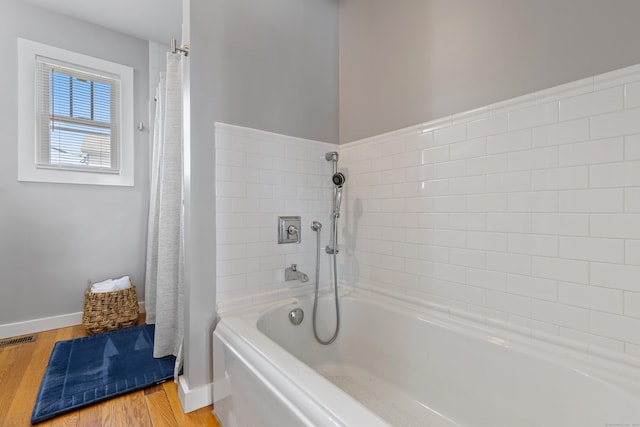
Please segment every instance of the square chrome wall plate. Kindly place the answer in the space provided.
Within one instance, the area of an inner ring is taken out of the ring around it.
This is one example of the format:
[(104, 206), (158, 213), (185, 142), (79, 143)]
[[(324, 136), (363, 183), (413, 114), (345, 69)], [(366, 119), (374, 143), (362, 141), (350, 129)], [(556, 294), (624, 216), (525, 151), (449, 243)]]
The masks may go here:
[(289, 243), (301, 243), (301, 216), (278, 216), (278, 244)]

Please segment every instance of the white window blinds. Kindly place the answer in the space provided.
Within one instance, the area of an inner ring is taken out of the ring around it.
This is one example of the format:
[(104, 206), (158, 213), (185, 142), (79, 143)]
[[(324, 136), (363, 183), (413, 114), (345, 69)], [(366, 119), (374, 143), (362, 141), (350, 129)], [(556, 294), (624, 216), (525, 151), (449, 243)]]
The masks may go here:
[(119, 173), (121, 144), (119, 140), (120, 94), (120, 78), (103, 73), (38, 56), (36, 60), (36, 100), (37, 106), (36, 163), (38, 168), (50, 168), (87, 171)]

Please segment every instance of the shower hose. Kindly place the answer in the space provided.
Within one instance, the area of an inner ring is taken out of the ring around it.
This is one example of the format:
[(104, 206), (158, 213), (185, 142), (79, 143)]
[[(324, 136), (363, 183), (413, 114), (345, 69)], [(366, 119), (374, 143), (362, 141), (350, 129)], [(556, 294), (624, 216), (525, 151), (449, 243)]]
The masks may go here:
[[(331, 255), (333, 259), (333, 278), (335, 297), (336, 326), (334, 334), (329, 340), (325, 341), (318, 336), (317, 329), (317, 310), (319, 291), (319, 280), (321, 241), (321, 226), (315, 226), (317, 227), (312, 227), (317, 234), (316, 266), (315, 271), (315, 295), (313, 309), (313, 330), (315, 338), (321, 345), (328, 345), (334, 342), (338, 335), (340, 324), (340, 315), (338, 295), (337, 268), (337, 244), (334, 244), (334, 250)], [(337, 242), (337, 218), (334, 218), (334, 242)]]

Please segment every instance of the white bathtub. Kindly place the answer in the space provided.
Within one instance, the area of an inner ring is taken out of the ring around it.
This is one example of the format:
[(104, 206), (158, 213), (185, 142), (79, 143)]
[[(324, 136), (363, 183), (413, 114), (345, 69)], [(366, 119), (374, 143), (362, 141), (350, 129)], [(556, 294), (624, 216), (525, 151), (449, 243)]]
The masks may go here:
[[(357, 291), (341, 297), (342, 323), (339, 337), (333, 345), (323, 346), (315, 342), (311, 327), (312, 299), (293, 299), (223, 316), (214, 333), (214, 412), (225, 427), (248, 426), (347, 426), (358, 427), (393, 426), (546, 427), (587, 427), (640, 426), (640, 373), (632, 358), (628, 364), (574, 353), (549, 343), (537, 342), (510, 332), (450, 317), (442, 313), (363, 291)], [(288, 312), (297, 307), (303, 308), (306, 317), (299, 327), (289, 323)], [(321, 319), (333, 319), (331, 299), (323, 300), (320, 313)], [(325, 325), (320, 336), (330, 337), (333, 325)]]

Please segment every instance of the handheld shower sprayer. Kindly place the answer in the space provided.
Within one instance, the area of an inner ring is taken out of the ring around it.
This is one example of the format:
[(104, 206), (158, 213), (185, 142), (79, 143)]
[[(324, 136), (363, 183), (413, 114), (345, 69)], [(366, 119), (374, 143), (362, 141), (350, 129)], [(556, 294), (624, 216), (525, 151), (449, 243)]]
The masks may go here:
[(343, 186), (346, 180), (345, 176), (341, 172), (337, 172), (331, 177), (334, 185), (334, 209), (333, 214), (335, 217), (339, 217)]
[(337, 246), (337, 222), (340, 215), (340, 211), (342, 196), (343, 186), (346, 182), (346, 178), (344, 174), (338, 171), (337, 165), (339, 156), (337, 152), (329, 152), (325, 154), (325, 161), (332, 162), (332, 177), (333, 189), (332, 212), (333, 221), (332, 222), (332, 228), (331, 241), (330, 245), (326, 247), (325, 251), (329, 254), (337, 254), (338, 251)]
[(316, 279), (315, 294), (313, 312), (313, 329), (315, 338), (320, 344), (325, 345), (332, 344), (337, 337), (340, 327), (340, 313), (338, 287), (338, 272), (337, 255), (339, 251), (337, 246), (338, 236), (338, 224), (343, 187), (346, 181), (344, 174), (338, 171), (337, 165), (339, 156), (337, 152), (329, 152), (325, 154), (325, 161), (332, 162), (332, 172), (333, 194), (332, 207), (333, 209), (331, 229), (331, 241), (329, 245), (325, 247), (325, 252), (330, 255), (333, 262), (333, 278), (336, 321), (336, 327), (333, 336), (329, 339), (325, 341), (318, 336), (316, 325), (319, 282), (320, 248), (320, 232), (322, 225), (315, 220), (310, 227), (317, 233), (316, 264)]

